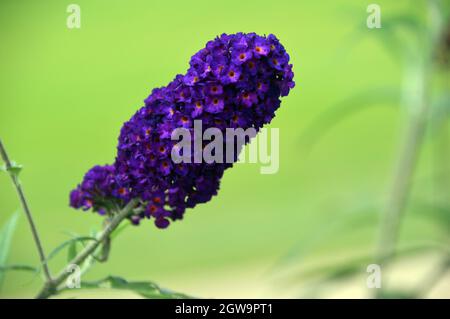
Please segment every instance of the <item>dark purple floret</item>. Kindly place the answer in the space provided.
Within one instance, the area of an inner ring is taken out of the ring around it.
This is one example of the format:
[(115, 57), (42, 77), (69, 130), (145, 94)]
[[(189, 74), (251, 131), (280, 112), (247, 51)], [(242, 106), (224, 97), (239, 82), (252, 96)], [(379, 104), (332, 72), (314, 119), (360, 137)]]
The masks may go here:
[(75, 208), (82, 208), (83, 210), (87, 210), (91, 208), (103, 215), (115, 204), (119, 205), (125, 202), (129, 201), (129, 194), (128, 190), (119, 186), (118, 178), (115, 174), (115, 170), (114, 166), (107, 165), (105, 166), (95, 166), (88, 171), (85, 175), (82, 183), (74, 190), (70, 193), (70, 205)]
[(70, 194), (70, 203), (73, 208), (91, 209), (102, 214), (113, 214), (116, 209), (122, 207), (133, 198), (139, 198), (139, 205), (136, 209), (137, 213), (129, 217), (132, 223), (138, 225), (143, 218), (153, 219), (157, 228), (167, 228), (172, 220), (182, 219), (186, 208), (194, 208), (197, 204), (208, 202), (218, 191), (224, 171), (233, 165), (232, 163), (176, 163), (172, 161), (171, 154), (172, 148), (177, 142), (171, 140), (171, 134), (175, 129), (183, 127), (193, 132), (194, 120), (202, 120), (203, 131), (214, 126), (224, 132), (226, 128), (254, 128), (258, 130), (265, 124), (270, 122), (281, 102), (279, 97), (288, 95), (289, 91), (294, 87), (292, 66), (289, 62), (289, 56), (274, 34), (264, 38), (254, 33), (240, 33), (231, 35), (224, 34), (211, 41), (191, 58), (190, 66), (185, 75), (177, 75), (174, 80), (165, 87), (154, 89), (141, 108), (123, 126), (121, 130), (115, 163), (110, 166), (94, 166), (85, 176), (83, 182)]

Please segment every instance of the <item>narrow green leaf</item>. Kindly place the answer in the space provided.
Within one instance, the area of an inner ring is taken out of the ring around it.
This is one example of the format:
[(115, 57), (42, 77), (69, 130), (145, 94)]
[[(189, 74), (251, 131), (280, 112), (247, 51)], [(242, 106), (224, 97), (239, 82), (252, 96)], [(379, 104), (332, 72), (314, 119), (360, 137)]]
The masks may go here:
[(149, 299), (188, 299), (193, 298), (184, 294), (178, 293), (165, 289), (160, 288), (159, 286), (152, 282), (130, 282), (120, 277), (114, 276), (109, 276), (105, 278), (97, 281), (87, 282), (81, 282), (81, 288), (89, 289), (102, 288), (122, 290), (126, 290), (134, 292), (143, 297)]
[(299, 275), (298, 279), (302, 278), (305, 279), (310, 279), (314, 277), (321, 277), (323, 281), (340, 280), (345, 279), (354, 275), (358, 273), (364, 273), (367, 265), (373, 262), (373, 258), (368, 256), (362, 257), (357, 257), (340, 264), (332, 264), (326, 265), (305, 271), (300, 274)]
[(275, 267), (282, 266), (288, 264), (301, 262), (310, 253), (323, 245), (333, 241), (342, 234), (348, 233), (355, 229), (361, 229), (365, 227), (372, 227), (378, 220), (379, 210), (376, 205), (372, 205), (341, 215), (333, 221), (329, 222), (318, 229), (315, 228), (304, 234), (294, 246), (290, 250), (288, 254), (281, 258)]
[[(358, 274), (366, 274), (366, 267), (370, 264), (374, 262), (374, 258), (371, 254), (365, 256), (360, 256), (354, 257), (339, 263), (333, 262), (323, 263), (318, 267), (309, 268), (296, 271), (292, 274), (287, 276), (286, 282), (290, 285), (295, 285), (300, 282), (305, 284), (305, 281), (312, 281), (315, 285), (321, 283), (329, 283), (333, 281), (348, 279)], [(439, 251), (440, 247), (431, 243), (418, 243), (397, 248), (396, 254), (398, 258), (409, 256), (425, 251), (430, 251), (430, 249), (435, 249)]]
[(14, 271), (25, 271), (37, 273), (40, 270), (36, 267), (35, 267), (27, 265), (23, 265), (17, 264), (18, 265), (14, 265), (0, 266), (0, 274), (1, 272)]
[(70, 262), (76, 257), (77, 253), (77, 241), (74, 241), (69, 244), (67, 259), (68, 262)]
[(16, 227), (18, 218), (19, 216), (18, 211), (11, 216), (9, 220), (5, 223), (0, 232), (0, 265), (4, 265), (8, 256), (12, 239), (13, 234)]
[[(17, 222), (19, 215), (16, 211), (4, 225), (0, 231), (0, 267), (6, 267), (6, 264), (10, 250), (12, 241), (12, 238), (17, 225)], [(0, 289), (4, 280), (4, 272), (0, 272)]]
[(50, 253), (46, 259), (47, 262), (53, 258), (60, 252), (69, 245), (75, 242), (95, 241), (98, 240), (94, 237), (85, 236), (82, 236), (78, 237), (72, 238), (62, 243), (50, 252)]
[(414, 209), (413, 211), (414, 215), (432, 220), (438, 225), (443, 227), (444, 231), (448, 232), (450, 228), (450, 207), (442, 203), (424, 201), (420, 201), (416, 200), (414, 203)]
[[(396, 61), (403, 60), (407, 56), (412, 57), (418, 54), (417, 46), (421, 46), (424, 44), (425, 30), (424, 24), (420, 20), (413, 16), (408, 14), (397, 14), (399, 15), (385, 16), (382, 19), (382, 28), (374, 30), (370, 34), (384, 46), (384, 47), (392, 56)], [(363, 28), (358, 28), (359, 33), (362, 34), (361, 38), (367, 38), (367, 29), (365, 24)], [(404, 36), (408, 32), (412, 37), (413, 42), (411, 43), (411, 37)]]
[[(382, 204), (378, 203), (372, 203), (361, 208), (338, 216), (335, 220), (323, 225), (319, 228), (312, 228), (309, 232), (305, 232), (295, 245), (293, 245), (289, 252), (276, 263), (275, 267), (296, 263), (301, 263), (305, 257), (319, 248), (328, 243), (332, 242), (355, 229), (360, 229), (372, 227), (379, 222), (379, 216)], [(407, 215), (409, 218), (420, 219), (426, 219), (438, 225), (447, 233), (450, 228), (450, 207), (442, 203), (432, 203), (428, 201), (414, 199)]]
[(397, 105), (400, 98), (400, 89), (389, 87), (375, 88), (355, 95), (329, 108), (315, 119), (306, 129), (300, 138), (301, 144), (305, 145), (307, 149), (311, 149), (314, 145), (320, 141), (323, 136), (339, 123), (350, 116), (362, 111), (371, 106), (386, 105)]

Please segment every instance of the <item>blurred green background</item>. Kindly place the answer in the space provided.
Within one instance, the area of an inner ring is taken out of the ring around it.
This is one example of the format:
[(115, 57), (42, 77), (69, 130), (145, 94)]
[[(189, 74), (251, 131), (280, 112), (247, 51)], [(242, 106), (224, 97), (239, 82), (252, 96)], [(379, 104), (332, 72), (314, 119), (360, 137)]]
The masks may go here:
[[(94, 0), (61, 1), (1, 0), (0, 5), (0, 135), (12, 159), (24, 165), (21, 178), (47, 253), (68, 237), (65, 230), (85, 234), (101, 225), (102, 218), (89, 212), (76, 211), (68, 207), (68, 196), (90, 166), (113, 162), (120, 126), (140, 107), (152, 88), (165, 85), (177, 74), (186, 72), (190, 56), (204, 46), (207, 41), (222, 33), (251, 32), (276, 35), (287, 49), (294, 67), (296, 86), (282, 104), (270, 126), (280, 128), (280, 171), (273, 175), (261, 175), (257, 164), (241, 164), (225, 173), (218, 196), (210, 202), (187, 212), (183, 221), (175, 223), (166, 230), (158, 230), (149, 222), (128, 230), (113, 244), (110, 262), (94, 267), (86, 279), (96, 279), (110, 274), (119, 275), (131, 280), (151, 280), (176, 291), (203, 297), (298, 297), (307, 292), (309, 276), (297, 276), (298, 272), (315, 270), (373, 252), (376, 241), (379, 211), (388, 191), (404, 121), (404, 112), (398, 99), (390, 102), (379, 88), (388, 87), (400, 91), (404, 80), (403, 63), (389, 52), (389, 44), (378, 37), (390, 30), (366, 28), (367, 7), (372, 1), (353, 0), (299, 1), (106, 1)], [(407, 211), (400, 231), (400, 244), (434, 241), (448, 247), (448, 230), (422, 210), (416, 214)], [(332, 125), (312, 148), (306, 147), (303, 136), (314, 121), (339, 103), (361, 92), (368, 92), (380, 100), (365, 108), (364, 98), (351, 101), (358, 110), (349, 116), (330, 117)], [(406, 259), (393, 270), (392, 280), (402, 288), (415, 285), (424, 273), (432, 270), (436, 255), (434, 249), (426, 249)], [(434, 193), (432, 177), (436, 172), (432, 154), (433, 142), (427, 135), (414, 178), (413, 198)], [(9, 263), (36, 264), (38, 259), (26, 220), (22, 214), (14, 239)], [(367, 297), (370, 293), (366, 286), (367, 271), (363, 265), (351, 279), (330, 284), (321, 295), (325, 297)], [(42, 282), (31, 274), (12, 272), (7, 275), (0, 297), (32, 297)], [(0, 172), (0, 226), (20, 206), (7, 175)], [(417, 17), (424, 15), (425, 1), (379, 1), (383, 17), (401, 13)], [(71, 2), (81, 6), (81, 29), (68, 29), (66, 8)], [(447, 275), (433, 290), (431, 296), (450, 298), (450, 281)], [(82, 293), (78, 296), (109, 297), (128, 297), (134, 295), (104, 291)], [(332, 224), (349, 219), (350, 226), (334, 237), (327, 230)], [(50, 263), (54, 273), (64, 265), (65, 253)], [(366, 214), (357, 222), (347, 216), (356, 212)], [(306, 243), (311, 243), (309, 251), (298, 255)]]

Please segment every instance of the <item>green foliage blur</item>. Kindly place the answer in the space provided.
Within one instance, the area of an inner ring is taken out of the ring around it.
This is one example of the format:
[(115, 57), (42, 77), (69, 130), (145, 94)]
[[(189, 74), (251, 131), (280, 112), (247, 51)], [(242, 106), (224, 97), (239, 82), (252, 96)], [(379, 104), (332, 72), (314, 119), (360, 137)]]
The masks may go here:
[[(383, 297), (450, 297), (450, 275), (448, 269), (450, 222), (450, 115), (448, 40), (428, 41), (428, 1), (399, 1), (379, 0), (382, 28), (367, 29), (367, 7), (372, 1), (351, 0), (297, 1), (165, 1), (123, 0), (109, 1), (91, 0), (61, 1), (1, 0), (0, 8), (0, 135), (12, 159), (23, 165), (20, 176), (47, 253), (75, 234), (88, 235), (101, 228), (102, 218), (89, 212), (76, 211), (68, 207), (68, 194), (91, 166), (113, 162), (120, 126), (140, 107), (152, 88), (165, 85), (178, 73), (185, 73), (190, 56), (220, 33), (251, 32), (276, 35), (286, 48), (294, 65), (296, 86), (282, 104), (270, 126), (280, 129), (280, 171), (275, 175), (261, 175), (257, 164), (240, 164), (225, 173), (219, 195), (210, 202), (187, 212), (183, 221), (175, 223), (166, 230), (157, 230), (151, 222), (128, 228), (113, 242), (108, 263), (98, 264), (86, 274), (86, 281), (95, 282), (102, 278), (120, 286), (125, 278), (131, 282), (151, 282), (191, 296), (220, 298), (225, 297), (322, 297), (367, 298), (375, 294), (366, 284), (366, 267), (374, 262), (380, 235), (380, 223), (390, 196), (411, 115), (418, 100), (419, 88), (425, 87), (429, 109), (425, 114), (426, 123), (398, 232), (397, 251), (383, 280), (390, 288)], [(38, 265), (38, 258), (26, 220), (21, 214), (6, 262), (0, 259), (0, 265)], [(42, 283), (36, 272), (10, 271), (0, 278), (0, 298), (32, 298)], [(0, 172), (0, 225), (6, 225), (20, 205), (7, 174)], [(91, 297), (137, 297), (135, 293), (125, 290), (97, 289), (64, 296)], [(81, 6), (81, 29), (66, 28), (67, 6), (72, 3)], [(449, 29), (449, 4), (437, 0), (439, 17)], [(64, 266), (68, 254), (61, 253), (49, 262), (54, 273)], [(416, 66), (425, 61), (430, 58), (426, 78), (417, 77)]]

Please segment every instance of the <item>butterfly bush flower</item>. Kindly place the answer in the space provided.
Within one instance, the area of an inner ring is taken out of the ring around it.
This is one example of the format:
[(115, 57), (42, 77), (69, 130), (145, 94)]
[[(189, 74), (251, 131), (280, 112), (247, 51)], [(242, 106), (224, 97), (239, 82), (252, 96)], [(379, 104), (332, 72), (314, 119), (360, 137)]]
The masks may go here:
[(198, 133), (194, 132), (194, 120), (202, 120), (202, 130), (214, 127), (224, 132), (226, 128), (253, 128), (257, 131), (265, 124), (269, 123), (280, 105), (280, 97), (288, 95), (289, 91), (294, 87), (292, 66), (289, 62), (289, 56), (274, 34), (264, 37), (252, 33), (246, 34), (240, 33), (231, 35), (224, 34), (207, 43), (205, 48), (196, 53), (190, 60), (190, 66), (185, 75), (177, 75), (174, 80), (165, 87), (154, 89), (141, 108), (122, 126), (117, 149), (117, 156), (113, 165), (96, 166), (87, 172), (81, 184), (71, 193), (70, 202), (71, 206), (85, 210), (91, 209), (101, 214), (112, 214), (115, 208), (123, 207), (132, 199), (139, 198), (139, 208), (135, 214), (130, 216), (131, 223), (138, 224), (144, 219), (153, 219), (157, 228), (166, 228), (172, 220), (182, 219), (186, 209), (209, 201), (218, 191), (221, 179), (225, 170), (234, 163), (208, 163), (204, 162), (176, 163), (171, 159), (171, 153), (176, 142), (170, 138), (175, 129), (182, 127), (192, 132), (193, 140)]

